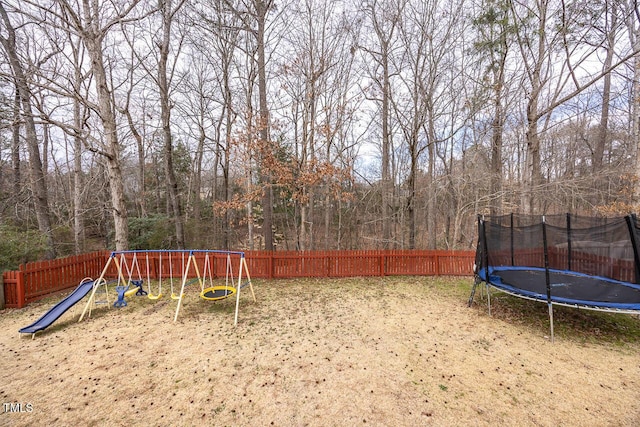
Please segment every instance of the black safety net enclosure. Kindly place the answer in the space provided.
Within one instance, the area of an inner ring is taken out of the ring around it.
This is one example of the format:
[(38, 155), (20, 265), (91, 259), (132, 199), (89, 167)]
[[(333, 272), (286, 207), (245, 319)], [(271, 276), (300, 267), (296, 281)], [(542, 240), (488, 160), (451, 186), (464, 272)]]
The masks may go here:
[(635, 215), (620, 217), (588, 217), (569, 214), (539, 216), (511, 214), (502, 216), (478, 217), (478, 239), (475, 268), (476, 278), (469, 303), (472, 303), (477, 285), (483, 282), (487, 285), (520, 297), (549, 303), (549, 314), (552, 321), (552, 305), (556, 304), (596, 310), (638, 313), (640, 309), (640, 265), (638, 251), (640, 229)]

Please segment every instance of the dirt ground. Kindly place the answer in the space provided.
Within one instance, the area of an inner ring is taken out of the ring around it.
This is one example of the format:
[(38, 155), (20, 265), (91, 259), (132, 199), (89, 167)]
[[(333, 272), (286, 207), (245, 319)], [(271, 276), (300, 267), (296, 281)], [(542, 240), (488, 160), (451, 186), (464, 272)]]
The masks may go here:
[[(194, 426), (354, 426), (490, 426), (640, 426), (640, 343), (616, 338), (617, 332), (601, 331), (596, 319), (596, 334), (561, 331), (551, 344), (545, 322), (530, 324), (514, 310), (501, 312), (499, 300), (492, 318), (481, 302), (468, 309), (465, 302), (473, 279), (401, 277), (270, 281), (254, 281), (257, 303), (243, 290), (238, 327), (233, 327), (234, 299), (212, 302), (199, 299), (195, 289), (187, 296), (178, 322), (174, 323), (175, 301), (135, 297), (123, 309), (98, 309), (87, 322), (76, 323), (84, 302), (34, 339), (18, 335), (18, 330), (40, 317), (60, 296), (21, 309), (0, 311), (0, 426)], [(631, 325), (640, 325), (640, 320), (631, 318)]]

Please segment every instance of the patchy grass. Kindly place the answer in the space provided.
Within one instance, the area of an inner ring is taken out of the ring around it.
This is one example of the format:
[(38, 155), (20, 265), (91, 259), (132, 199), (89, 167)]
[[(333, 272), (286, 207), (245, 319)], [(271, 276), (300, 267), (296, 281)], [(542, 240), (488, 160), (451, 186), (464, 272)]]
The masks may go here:
[[(556, 338), (584, 343), (609, 343), (621, 345), (630, 344), (640, 344), (640, 315), (635, 315), (580, 309), (554, 305), (553, 309), (554, 327), (554, 333)], [(491, 298), (491, 316), (510, 323), (529, 327), (533, 332), (549, 334), (550, 330), (548, 304), (527, 300), (503, 293), (498, 293), (492, 289)], [(477, 291), (476, 299), (477, 307), (487, 309), (485, 292), (482, 296)]]
[(287, 425), (330, 426), (355, 425), (440, 425), (517, 426), (598, 425), (634, 426), (640, 424), (639, 318), (559, 308), (555, 309), (556, 343), (549, 342), (546, 305), (492, 293), (492, 317), (478, 293), (473, 307), (466, 307), (472, 284), (472, 278), (378, 277), (372, 278), (254, 281), (257, 302), (253, 302), (247, 289), (241, 295), (239, 326), (233, 327), (235, 297), (215, 302), (200, 300), (197, 287), (188, 287), (178, 321), (173, 323), (176, 301), (131, 297), (127, 308), (96, 309), (89, 320), (76, 323), (84, 305), (32, 339), (18, 337), (17, 330), (34, 320), (62, 297), (58, 296), (21, 309), (0, 311), (0, 352), (5, 355), (0, 373), (0, 401), (33, 405), (29, 413), (0, 413), (0, 425), (24, 426), (35, 425)]

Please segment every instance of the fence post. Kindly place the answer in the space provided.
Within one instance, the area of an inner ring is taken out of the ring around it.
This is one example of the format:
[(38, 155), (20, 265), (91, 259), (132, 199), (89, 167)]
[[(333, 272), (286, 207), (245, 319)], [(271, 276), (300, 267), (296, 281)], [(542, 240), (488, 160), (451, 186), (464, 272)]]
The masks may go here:
[(268, 277), (269, 279), (273, 279), (274, 277), (274, 251), (269, 251), (268, 264)]
[(5, 307), (5, 303), (4, 284), (4, 273), (0, 273), (0, 310), (3, 310)]
[(21, 264), (17, 273), (16, 280), (16, 288), (17, 308), (23, 308), (26, 304), (25, 286), (24, 279), (24, 264)]

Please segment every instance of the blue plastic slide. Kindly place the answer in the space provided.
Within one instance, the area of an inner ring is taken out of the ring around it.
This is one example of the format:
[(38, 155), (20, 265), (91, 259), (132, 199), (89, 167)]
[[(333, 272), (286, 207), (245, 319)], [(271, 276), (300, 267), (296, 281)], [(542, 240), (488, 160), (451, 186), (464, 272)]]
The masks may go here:
[(40, 318), (32, 324), (19, 330), (20, 333), (29, 333), (34, 334), (39, 331), (43, 330), (49, 326), (70, 308), (78, 302), (92, 290), (94, 281), (91, 280), (81, 283), (73, 292), (50, 309)]

